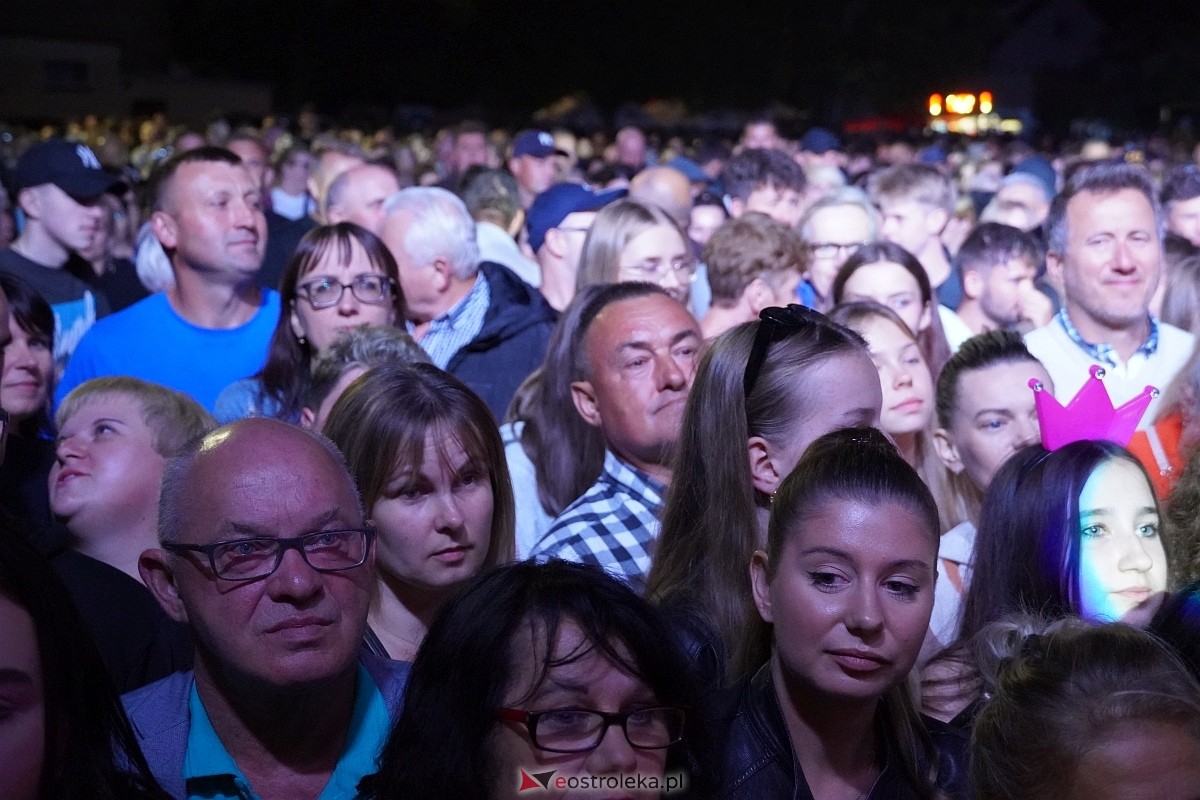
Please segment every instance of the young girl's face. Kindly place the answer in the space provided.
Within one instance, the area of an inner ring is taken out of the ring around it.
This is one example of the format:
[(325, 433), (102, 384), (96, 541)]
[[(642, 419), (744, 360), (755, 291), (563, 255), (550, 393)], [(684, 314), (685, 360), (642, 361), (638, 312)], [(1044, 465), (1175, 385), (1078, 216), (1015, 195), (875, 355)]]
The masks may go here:
[(877, 368), (883, 396), (880, 425), (883, 431), (893, 436), (917, 433), (927, 428), (934, 409), (933, 384), (931, 375), (916, 341), (892, 321), (881, 317), (872, 317), (862, 323), (859, 330), (869, 347), (872, 358)]
[(1112, 458), (1098, 465), (1085, 484), (1079, 498), (1080, 550), (1080, 613), (1086, 620), (1144, 622), (1167, 587), (1167, 561), (1159, 530), (1160, 520), (1155, 496), (1141, 469), (1126, 458)]
[(834, 498), (798, 523), (779, 552), (778, 563), (768, 566), (766, 556), (759, 550), (752, 564), (752, 586), (760, 615), (774, 626), (776, 654), (783, 677), (825, 695), (864, 700), (879, 697), (903, 680), (914, 665), (929, 624), (936, 576), (937, 530), (931, 530), (926, 520), (907, 506), (893, 501), (871, 504)]
[(842, 290), (842, 302), (861, 301), (872, 301), (892, 309), (905, 323), (915, 335), (928, 327), (931, 321), (929, 305), (923, 301), (919, 285), (916, 278), (902, 265), (892, 262), (878, 262), (873, 264), (865, 264), (857, 268), (846, 281)]

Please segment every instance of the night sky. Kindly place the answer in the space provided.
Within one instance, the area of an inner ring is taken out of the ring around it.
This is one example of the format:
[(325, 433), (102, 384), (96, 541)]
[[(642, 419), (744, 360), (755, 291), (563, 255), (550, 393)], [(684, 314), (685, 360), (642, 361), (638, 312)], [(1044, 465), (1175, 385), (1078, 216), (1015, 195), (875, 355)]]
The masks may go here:
[(47, 0), (19, 5), (9, 0), (5, 34), (117, 41), (128, 70), (184, 69), (195, 75), (263, 81), (272, 86), (277, 107), (287, 110), (309, 102), (327, 113), (365, 117), (391, 115), (399, 106), (426, 105), (442, 111), (476, 114), (501, 123), (515, 121), (569, 93), (582, 92), (608, 114), (626, 103), (679, 98), (690, 108), (756, 109), (775, 103), (799, 110), (801, 121), (836, 123), (864, 116), (919, 110), (929, 92), (1013, 86), (997, 102), (1014, 101), (1053, 125), (1088, 116), (1140, 127), (1155, 126), (1164, 104), (1172, 114), (1200, 111), (1200, 9), (1195, 2), (1164, 0), (1139, 5), (1122, 0), (833, 0), (822, 3), (773, 0), (184, 0)]

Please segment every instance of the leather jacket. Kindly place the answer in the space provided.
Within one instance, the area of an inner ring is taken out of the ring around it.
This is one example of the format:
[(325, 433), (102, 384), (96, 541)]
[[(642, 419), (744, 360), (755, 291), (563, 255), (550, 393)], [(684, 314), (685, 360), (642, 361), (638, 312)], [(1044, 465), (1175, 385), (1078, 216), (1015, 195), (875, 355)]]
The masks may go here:
[[(812, 800), (813, 796), (802, 773), (799, 761), (795, 758), (768, 664), (751, 677), (727, 692), (710, 722), (717, 752), (722, 754), (722, 763), (719, 768), (717, 797), (738, 800)], [(967, 774), (967, 735), (961, 731), (931, 718), (921, 717), (936, 747), (939, 763), (938, 788), (953, 800), (967, 800), (970, 796)], [(866, 800), (920, 800), (924, 796), (908, 782), (898, 763), (900, 755), (886, 742), (886, 763)]]

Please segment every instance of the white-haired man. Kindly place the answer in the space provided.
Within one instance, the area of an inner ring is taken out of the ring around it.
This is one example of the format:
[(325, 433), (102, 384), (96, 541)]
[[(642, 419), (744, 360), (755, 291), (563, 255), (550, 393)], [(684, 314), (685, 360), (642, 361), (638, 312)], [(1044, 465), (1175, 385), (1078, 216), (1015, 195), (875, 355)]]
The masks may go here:
[(384, 205), (385, 216), (380, 235), (397, 262), (407, 310), (409, 331), (428, 353), (433, 363), (460, 378), (486, 401), (498, 419), (502, 418), (518, 386), (542, 361), (557, 315), (539, 293), (502, 265), (480, 261), (475, 224), (462, 200), (448, 191), (434, 187), (412, 187), (393, 195)]

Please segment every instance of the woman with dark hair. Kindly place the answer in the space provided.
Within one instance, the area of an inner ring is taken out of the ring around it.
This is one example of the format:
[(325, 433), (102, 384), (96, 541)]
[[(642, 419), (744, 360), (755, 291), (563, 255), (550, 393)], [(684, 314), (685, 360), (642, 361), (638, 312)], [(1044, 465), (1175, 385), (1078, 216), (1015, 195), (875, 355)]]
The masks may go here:
[(10, 311), (7, 332), (11, 338), (3, 350), (3, 368), (0, 372), (0, 408), (8, 413), (7, 449), (0, 451), (0, 509), (28, 523), (42, 550), (48, 552), (66, 542), (62, 532), (56, 531), (49, 504), (47, 479), (55, 458), (53, 421), (49, 415), (55, 380), (54, 345), (55, 322), (51, 307), (29, 284), (12, 275), (0, 274), (0, 289), (7, 298)]
[(0, 797), (11, 800), (164, 800), (168, 798), (152, 777), (95, 646), (83, 626), (62, 582), (38, 553), (13, 530), (10, 521), (0, 518), (5, 535), (0, 536)]
[(938, 304), (926, 272), (916, 257), (897, 244), (882, 241), (863, 245), (842, 264), (834, 280), (832, 288), (833, 302), (837, 304), (860, 301), (876, 302), (893, 310), (915, 334), (931, 374), (936, 376), (955, 348), (948, 340), (948, 332), (944, 326), (946, 322), (957, 322), (961, 329), (955, 344), (969, 337), (971, 331), (948, 309), (944, 309)]
[[(374, 795), (382, 800), (489, 800), (516, 797), (531, 776), (549, 773), (563, 779), (620, 774), (659, 780), (660, 786), (639, 796), (662, 796), (666, 781), (680, 781), (693, 796), (707, 797), (697, 765), (695, 731), (689, 720), (694, 703), (686, 662), (654, 610), (627, 587), (595, 567), (554, 560), (545, 563), (521, 562), (501, 567), (480, 578), (446, 605), (423, 643), (408, 681), (404, 711), (381, 755)], [(549, 796), (562, 796), (552, 781)]]
[(765, 309), (757, 322), (743, 324), (719, 336), (703, 356), (685, 407), (673, 479), (667, 495), (663, 524), (647, 587), (647, 596), (669, 611), (689, 640), (688, 646), (704, 663), (709, 683), (719, 685), (758, 669), (768, 656), (764, 645), (743, 653), (736, 645), (756, 618), (745, 570), (753, 553), (764, 545), (772, 495), (811, 442), (821, 434), (839, 427), (878, 424), (881, 398), (880, 383), (862, 338), (811, 309), (795, 306)]
[(755, 607), (770, 628), (771, 654), (767, 664), (737, 687), (727, 710), (715, 717), (724, 734), (716, 743), (724, 754), (719, 796), (735, 799), (773, 797), (945, 798), (965, 796), (965, 738), (960, 732), (919, 715), (906, 681), (921, 648), (933, 603), (939, 528), (937, 507), (929, 490), (882, 433), (870, 427), (834, 430), (813, 442), (774, 496), (766, 546), (755, 552), (750, 567)]
[(998, 666), (993, 688), (976, 721), (972, 734), (971, 781), (977, 800), (1100, 800), (1135, 797), (1162, 800), (1194, 800), (1200, 781), (1200, 686), (1172, 651), (1153, 636), (1124, 624), (1093, 626), (1066, 619), (1041, 633), (1014, 623), (997, 624), (984, 632), (992, 645), (991, 661)]
[(279, 283), (281, 314), (268, 346), (267, 362), (255, 376), (237, 381), (225, 389), (216, 401), (214, 416), (222, 423), (249, 416), (269, 416), (295, 423), (299, 421), (309, 384), (312, 357), (327, 348), (342, 332), (359, 326), (393, 324), (404, 319), (404, 299), (400, 288), (397, 264), (385, 245), (372, 232), (352, 223), (344, 222), (315, 228), (306, 234), (285, 266)]
[(367, 647), (376, 654), (398, 660), (412, 661), (437, 610), (468, 580), (513, 558), (514, 503), (502, 444), (489, 407), (461, 381), (430, 364), (415, 364), (405, 367), (383, 367), (369, 370), (349, 386), (332, 408), (323, 431), (344, 453), (378, 537), (376, 547), (377, 588), (368, 615)]
[(998, 471), (984, 498), (975, 545), (972, 582), (965, 596), (957, 640), (932, 659), (922, 674), (924, 711), (941, 719), (969, 722), (982, 690), (979, 669), (971, 653), (970, 642), (987, 624), (1014, 613), (1034, 614), (1052, 619), (1075, 615), (1097, 622), (1122, 621), (1146, 625), (1162, 600), (1168, 584), (1168, 564), (1159, 532), (1160, 518), (1156, 498), (1143, 468), (1124, 448), (1110, 442), (1085, 440), (1069, 443), (1051, 452), (1036, 444), (1017, 453)]

